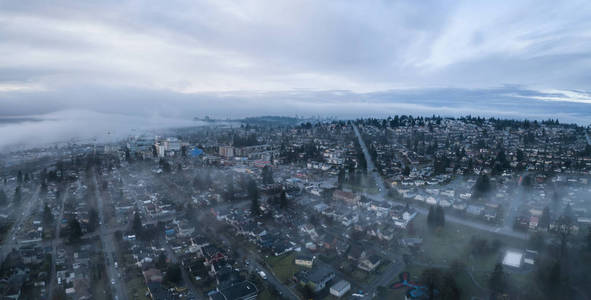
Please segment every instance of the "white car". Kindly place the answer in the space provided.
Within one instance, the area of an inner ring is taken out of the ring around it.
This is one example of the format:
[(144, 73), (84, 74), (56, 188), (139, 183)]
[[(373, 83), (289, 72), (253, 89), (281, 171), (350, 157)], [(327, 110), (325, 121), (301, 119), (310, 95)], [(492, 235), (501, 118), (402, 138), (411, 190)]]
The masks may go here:
[(111, 281), (112, 286), (113, 285), (115, 285), (115, 281), (113, 278)]

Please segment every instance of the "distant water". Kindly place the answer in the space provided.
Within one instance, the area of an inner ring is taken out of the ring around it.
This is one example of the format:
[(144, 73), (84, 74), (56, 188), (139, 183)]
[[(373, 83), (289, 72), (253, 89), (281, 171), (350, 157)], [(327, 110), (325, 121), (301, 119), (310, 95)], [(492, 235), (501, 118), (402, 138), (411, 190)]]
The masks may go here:
[(9, 124), (16, 124), (26, 122), (39, 122), (43, 120), (39, 118), (27, 117), (0, 117), (0, 125)]

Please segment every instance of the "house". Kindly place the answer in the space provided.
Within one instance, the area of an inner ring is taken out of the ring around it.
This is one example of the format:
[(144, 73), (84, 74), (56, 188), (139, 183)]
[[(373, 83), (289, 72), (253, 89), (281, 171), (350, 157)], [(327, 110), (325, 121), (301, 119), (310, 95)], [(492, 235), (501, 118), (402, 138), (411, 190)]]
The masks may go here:
[(144, 275), (145, 282), (162, 282), (163, 277), (160, 270), (155, 268), (151, 268), (144, 271), (143, 272), (143, 277)]
[(525, 264), (534, 265), (538, 254), (538, 252), (533, 250), (526, 250), (524, 256), (523, 261)]
[(211, 294), (209, 297), (210, 300), (252, 300), (256, 298), (258, 291), (256, 287), (252, 282), (248, 281), (244, 281), (221, 290), (216, 293)]
[(409, 238), (404, 238), (400, 239), (400, 244), (401, 244), (406, 247), (411, 248), (417, 248), (421, 246), (423, 241), (423, 239), (422, 238), (418, 238), (408, 237)]
[(194, 226), (190, 225), (188, 221), (183, 220), (183, 221), (177, 223), (177, 227), (178, 235), (181, 237), (188, 237), (192, 235), (195, 230)]
[(379, 266), (381, 262), (381, 258), (377, 255), (372, 255), (363, 259), (359, 260), (358, 267), (359, 268), (368, 272), (370, 272), (374, 270)]
[(536, 230), (538, 226), (539, 222), (539, 217), (537, 216), (530, 216), (529, 223), (529, 229), (532, 230)]
[(521, 267), (523, 259), (523, 252), (519, 251), (511, 250), (507, 250), (503, 258), (502, 264), (507, 267), (517, 269)]
[(351, 289), (351, 285), (348, 281), (344, 280), (341, 280), (335, 284), (330, 287), (330, 294), (334, 296), (339, 298), (343, 296)]
[(314, 257), (311, 256), (299, 255), (297, 257), (296, 255), (294, 262), (296, 265), (305, 267), (312, 268), (313, 267)]
[(311, 287), (314, 292), (318, 292), (325, 288), (327, 283), (331, 281), (335, 276), (335, 272), (327, 266), (316, 266), (312, 268), (314, 269), (308, 271), (306, 270), (298, 272), (295, 276), (302, 285), (307, 285)]
[(348, 254), (347, 257), (350, 260), (357, 261), (366, 257), (366, 252), (358, 246), (354, 245), (352, 246), (351, 246)]
[(335, 190), (333, 193), (333, 199), (337, 201), (342, 201), (348, 204), (352, 205), (356, 205), (358, 204), (361, 197), (351, 192), (348, 192), (340, 190)]

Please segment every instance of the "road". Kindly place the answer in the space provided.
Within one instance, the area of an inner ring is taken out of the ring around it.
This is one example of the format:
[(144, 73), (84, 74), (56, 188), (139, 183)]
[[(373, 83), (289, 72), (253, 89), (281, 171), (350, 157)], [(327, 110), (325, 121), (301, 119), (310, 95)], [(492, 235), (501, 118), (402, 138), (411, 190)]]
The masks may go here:
[(385, 187), (384, 182), (380, 175), (377, 171), (374, 163), (370, 155), (367, 147), (356, 125), (352, 124), (355, 133), (358, 139), (367, 163), (367, 172), (373, 176), (377, 186), (378, 186), (380, 192), (378, 193), (382, 196), (379, 201), (384, 201), (387, 191)]
[(115, 299), (122, 300), (127, 300), (126, 285), (124, 281), (120, 279), (118, 270), (115, 268), (114, 263), (113, 254), (115, 250), (113, 238), (113, 234), (107, 234), (103, 220), (105, 220), (104, 215), (104, 203), (103, 198), (99, 190), (99, 185), (96, 177), (97, 177), (95, 172), (93, 172), (93, 179), (95, 187), (95, 194), (97, 201), (98, 211), (100, 223), (99, 228), (100, 237), (103, 247), (103, 251), (106, 271), (109, 279), (110, 279), (109, 284), (111, 285), (113, 292), (112, 294), (116, 296)]
[(64, 203), (67, 193), (67, 189), (65, 189), (65, 192), (61, 193), (59, 198), (57, 202), (59, 206), (59, 212), (58, 217), (55, 221), (56, 225), (54, 238), (51, 243), (52, 249), (51, 278), (48, 291), (49, 295), (48, 299), (53, 299), (53, 292), (54, 292), (57, 280), (56, 271), (56, 267), (57, 247), (60, 241), (61, 222), (63, 218), (64, 207)]
[(276, 278), (275, 274), (270, 270), (256, 261), (255, 259), (250, 259), (249, 261), (252, 266), (256, 268), (256, 270), (260, 270), (266, 273), (267, 279), (266, 281), (271, 285), (278, 291), (280, 292), (283, 298), (293, 300), (299, 300), (299, 297), (293, 293), (293, 291), (286, 286)]
[[(221, 240), (223, 244), (230, 246), (236, 251), (240, 259), (246, 259), (249, 263), (251, 271), (253, 266), (257, 270), (261, 270), (266, 273), (268, 283), (273, 286), (276, 290), (280, 292), (283, 298), (291, 300), (298, 300), (299, 298), (290, 288), (277, 279), (274, 273), (270, 269), (258, 262), (259, 261), (264, 262), (264, 258), (259, 254), (239, 245), (240, 241), (235, 241), (235, 239), (227, 237), (227, 232), (222, 232), (216, 237)], [(207, 226), (207, 230), (212, 230), (212, 226)], [(246, 204), (249, 201), (245, 201)]]
[(40, 190), (40, 186), (37, 186), (34, 191), (30, 198), (24, 205), (21, 209), (22, 213), (18, 215), (17, 219), (14, 223), (6, 237), (3, 243), (2, 248), (0, 252), (0, 262), (4, 261), (6, 256), (13, 248), (16, 244), (16, 235), (19, 230), (23, 224), (23, 222), (29, 218), (34, 208), (39, 209), (40, 205), (36, 205), (39, 199)]
[[(455, 223), (476, 229), (486, 231), (497, 234), (519, 239), (526, 240), (528, 239), (528, 233), (516, 232), (509, 228), (503, 226), (499, 227), (481, 223), (467, 219), (461, 218), (451, 215), (446, 215), (445, 218), (447, 222)], [(374, 172), (375, 166), (367, 148), (356, 125), (352, 124), (355, 133), (358, 139), (367, 163), (367, 171), (374, 176), (376, 183), (381, 190), (379, 194), (375, 195), (367, 194), (365, 196), (373, 200), (381, 202), (386, 201), (386, 190), (384, 187), (384, 182), (378, 172)], [(428, 210), (420, 207), (414, 207), (417, 212), (424, 215), (428, 215)], [(396, 201), (390, 201), (393, 203), (402, 205), (406, 204)]]

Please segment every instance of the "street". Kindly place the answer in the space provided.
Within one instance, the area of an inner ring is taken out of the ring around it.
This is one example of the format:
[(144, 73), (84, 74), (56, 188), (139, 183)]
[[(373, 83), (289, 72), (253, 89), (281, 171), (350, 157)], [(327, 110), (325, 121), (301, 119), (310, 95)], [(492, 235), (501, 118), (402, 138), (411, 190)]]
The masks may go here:
[[(528, 233), (514, 232), (511, 227), (501, 226), (493, 226), (475, 221), (458, 217), (451, 215), (446, 215), (446, 221), (497, 234), (520, 239), (524, 240), (528, 240)], [(375, 195), (367, 194), (365, 196), (373, 200), (381, 202), (386, 201), (387, 192), (384, 186), (384, 182), (378, 172), (374, 172), (375, 166), (372, 160), (366, 145), (356, 125), (352, 124), (353, 128), (358, 139), (367, 163), (367, 168), (368, 174), (372, 174), (374, 176), (376, 183), (381, 190), (379, 194)], [(414, 207), (419, 214), (427, 215), (428, 211), (426, 208)], [(390, 202), (401, 205), (406, 205), (403, 203), (394, 201)]]

